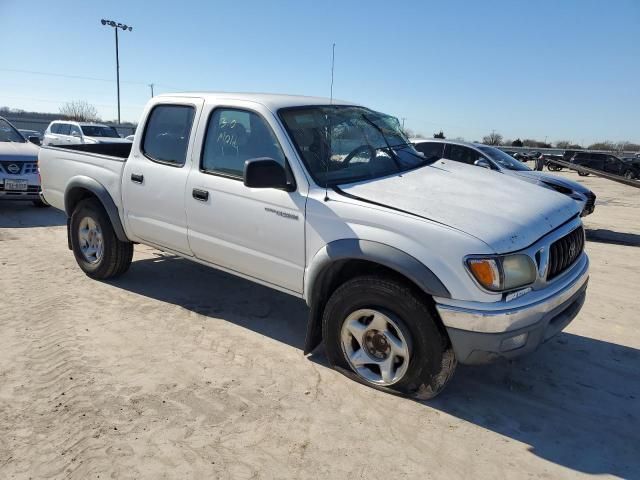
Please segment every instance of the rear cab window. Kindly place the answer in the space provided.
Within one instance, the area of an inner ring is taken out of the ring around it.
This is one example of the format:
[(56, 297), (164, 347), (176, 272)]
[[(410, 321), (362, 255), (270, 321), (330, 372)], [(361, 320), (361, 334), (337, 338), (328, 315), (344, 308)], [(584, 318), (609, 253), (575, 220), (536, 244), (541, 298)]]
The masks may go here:
[(195, 108), (189, 105), (167, 104), (159, 104), (154, 106), (148, 117), (143, 134), (142, 143), (142, 153), (148, 158), (153, 161), (171, 166), (181, 167), (185, 164), (190, 135), (195, 113)]

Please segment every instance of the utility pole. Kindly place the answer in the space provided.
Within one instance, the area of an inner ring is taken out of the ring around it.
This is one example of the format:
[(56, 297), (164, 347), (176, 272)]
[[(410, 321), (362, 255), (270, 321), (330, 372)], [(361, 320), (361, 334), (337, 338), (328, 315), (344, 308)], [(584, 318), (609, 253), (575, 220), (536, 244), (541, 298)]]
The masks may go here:
[(115, 34), (116, 61), (117, 94), (118, 123), (119, 125), (121, 122), (120, 95), (119, 65), (119, 56), (118, 33), (118, 29), (120, 28), (124, 31), (132, 31), (132, 27), (127, 25), (115, 22), (116, 21), (102, 19), (100, 23), (104, 26), (108, 26), (114, 28)]
[(151, 92), (151, 96), (153, 99), (154, 95), (154, 84), (152, 83), (150, 84), (149, 85)]

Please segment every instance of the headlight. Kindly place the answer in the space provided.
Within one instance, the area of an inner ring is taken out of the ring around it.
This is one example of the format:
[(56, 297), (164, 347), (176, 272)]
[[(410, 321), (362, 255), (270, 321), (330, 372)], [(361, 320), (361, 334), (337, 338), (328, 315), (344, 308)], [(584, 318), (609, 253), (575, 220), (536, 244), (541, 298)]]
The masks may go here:
[(466, 263), (469, 270), (475, 279), (485, 288), (492, 291), (502, 291), (509, 290), (530, 284), (534, 282), (536, 278), (537, 269), (532, 259), (528, 255), (518, 254), (495, 257), (479, 258), (469, 258)]

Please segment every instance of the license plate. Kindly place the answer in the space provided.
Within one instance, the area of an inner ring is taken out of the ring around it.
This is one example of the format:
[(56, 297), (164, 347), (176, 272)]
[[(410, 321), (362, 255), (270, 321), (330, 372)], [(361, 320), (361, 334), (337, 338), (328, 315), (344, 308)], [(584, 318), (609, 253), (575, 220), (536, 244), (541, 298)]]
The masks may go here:
[(4, 186), (5, 191), (26, 191), (28, 188), (28, 180), (15, 180), (5, 179)]

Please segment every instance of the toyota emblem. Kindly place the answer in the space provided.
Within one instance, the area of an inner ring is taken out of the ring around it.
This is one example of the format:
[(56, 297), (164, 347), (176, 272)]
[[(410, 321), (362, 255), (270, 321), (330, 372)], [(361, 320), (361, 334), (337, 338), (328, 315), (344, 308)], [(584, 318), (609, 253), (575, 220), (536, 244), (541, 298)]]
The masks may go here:
[(18, 174), (21, 170), (18, 164), (13, 163), (9, 165), (8, 165), (7, 169), (9, 173), (14, 174)]

